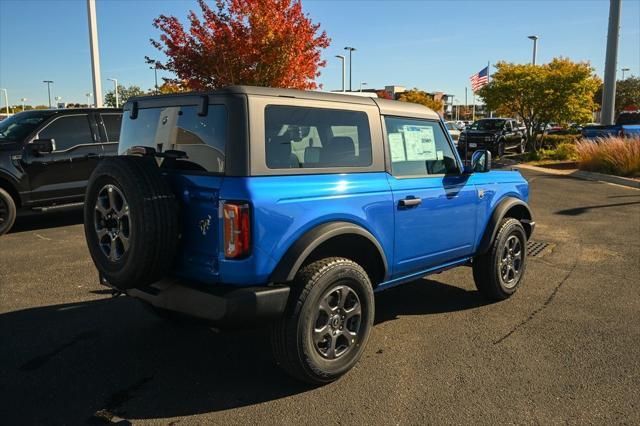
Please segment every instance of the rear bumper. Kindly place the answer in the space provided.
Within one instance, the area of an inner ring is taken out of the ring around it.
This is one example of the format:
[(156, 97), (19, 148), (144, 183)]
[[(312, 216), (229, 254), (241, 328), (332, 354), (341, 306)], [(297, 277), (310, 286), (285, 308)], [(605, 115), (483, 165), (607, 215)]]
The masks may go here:
[(213, 288), (191, 283), (178, 279), (166, 278), (145, 288), (125, 290), (125, 293), (152, 305), (156, 307), (180, 313), (203, 320), (215, 325), (233, 328), (259, 325), (278, 319), (283, 313), (286, 307), (290, 289), (286, 286), (252, 287), (241, 287), (217, 286)]

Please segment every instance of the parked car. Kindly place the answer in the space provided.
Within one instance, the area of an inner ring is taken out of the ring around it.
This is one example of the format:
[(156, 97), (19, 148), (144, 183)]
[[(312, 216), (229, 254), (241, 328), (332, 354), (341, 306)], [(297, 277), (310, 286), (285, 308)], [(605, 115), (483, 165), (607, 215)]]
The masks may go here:
[(459, 137), (461, 133), (461, 129), (458, 126), (456, 122), (448, 121), (444, 123), (446, 124), (445, 125), (454, 142), (457, 148), (457, 146)]
[(478, 149), (487, 149), (491, 151), (493, 155), (502, 156), (507, 149), (515, 149), (521, 153), (525, 152), (526, 145), (525, 132), (518, 125), (516, 120), (508, 118), (485, 118), (475, 122), (461, 133), (458, 144), (459, 153), (472, 152)]
[(464, 166), (438, 113), (418, 104), (329, 93), (250, 87), (230, 87), (203, 94), (181, 94), (134, 98), (125, 104), (118, 156), (103, 160), (91, 175), (84, 212), (85, 233), (89, 250), (103, 284), (138, 299), (161, 316), (187, 315), (223, 328), (270, 324), (273, 352), (278, 363), (294, 377), (316, 384), (331, 382), (351, 369), (364, 352), (375, 319), (374, 293), (456, 266), (471, 265), (478, 290), (490, 300), (508, 299), (522, 284), (527, 259), (526, 244), (535, 226), (528, 204), (528, 184), (518, 171), (490, 172), (491, 154), (487, 151), (475, 151), (470, 166)]
[(0, 122), (0, 236), (10, 230), (20, 210), (43, 209), (69, 205), (83, 201), (87, 182), (99, 159), (105, 156), (116, 154), (122, 114), (120, 109), (99, 109), (33, 110), (18, 113)]
[(623, 111), (618, 117), (614, 125), (607, 126), (605, 125), (588, 125), (583, 128), (581, 134), (584, 139), (593, 139), (603, 137), (640, 137), (640, 111)]

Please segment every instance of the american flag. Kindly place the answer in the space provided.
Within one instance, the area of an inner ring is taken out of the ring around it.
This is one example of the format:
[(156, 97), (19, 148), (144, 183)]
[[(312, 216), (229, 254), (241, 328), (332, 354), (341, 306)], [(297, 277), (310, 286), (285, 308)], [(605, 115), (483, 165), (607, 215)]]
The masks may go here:
[(477, 73), (470, 77), (472, 91), (475, 93), (482, 87), (488, 83), (488, 66), (481, 70)]

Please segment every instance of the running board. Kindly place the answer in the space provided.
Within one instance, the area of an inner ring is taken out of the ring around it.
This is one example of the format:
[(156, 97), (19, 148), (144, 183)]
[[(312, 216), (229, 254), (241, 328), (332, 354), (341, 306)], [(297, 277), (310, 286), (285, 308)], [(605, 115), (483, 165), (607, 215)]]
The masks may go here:
[(73, 203), (56, 205), (43, 207), (35, 207), (31, 210), (33, 210), (41, 212), (46, 212), (70, 208), (82, 207), (84, 204), (84, 202), (76, 202), (78, 203)]

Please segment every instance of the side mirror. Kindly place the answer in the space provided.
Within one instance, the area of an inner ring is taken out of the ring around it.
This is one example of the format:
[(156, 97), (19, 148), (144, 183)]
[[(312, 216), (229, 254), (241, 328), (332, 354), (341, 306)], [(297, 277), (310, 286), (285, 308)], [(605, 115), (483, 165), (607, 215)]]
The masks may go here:
[(37, 154), (47, 154), (53, 152), (56, 148), (54, 139), (35, 139), (29, 146), (31, 151)]
[(472, 154), (471, 163), (471, 171), (480, 173), (489, 172), (491, 169), (491, 152), (487, 150), (477, 150)]

